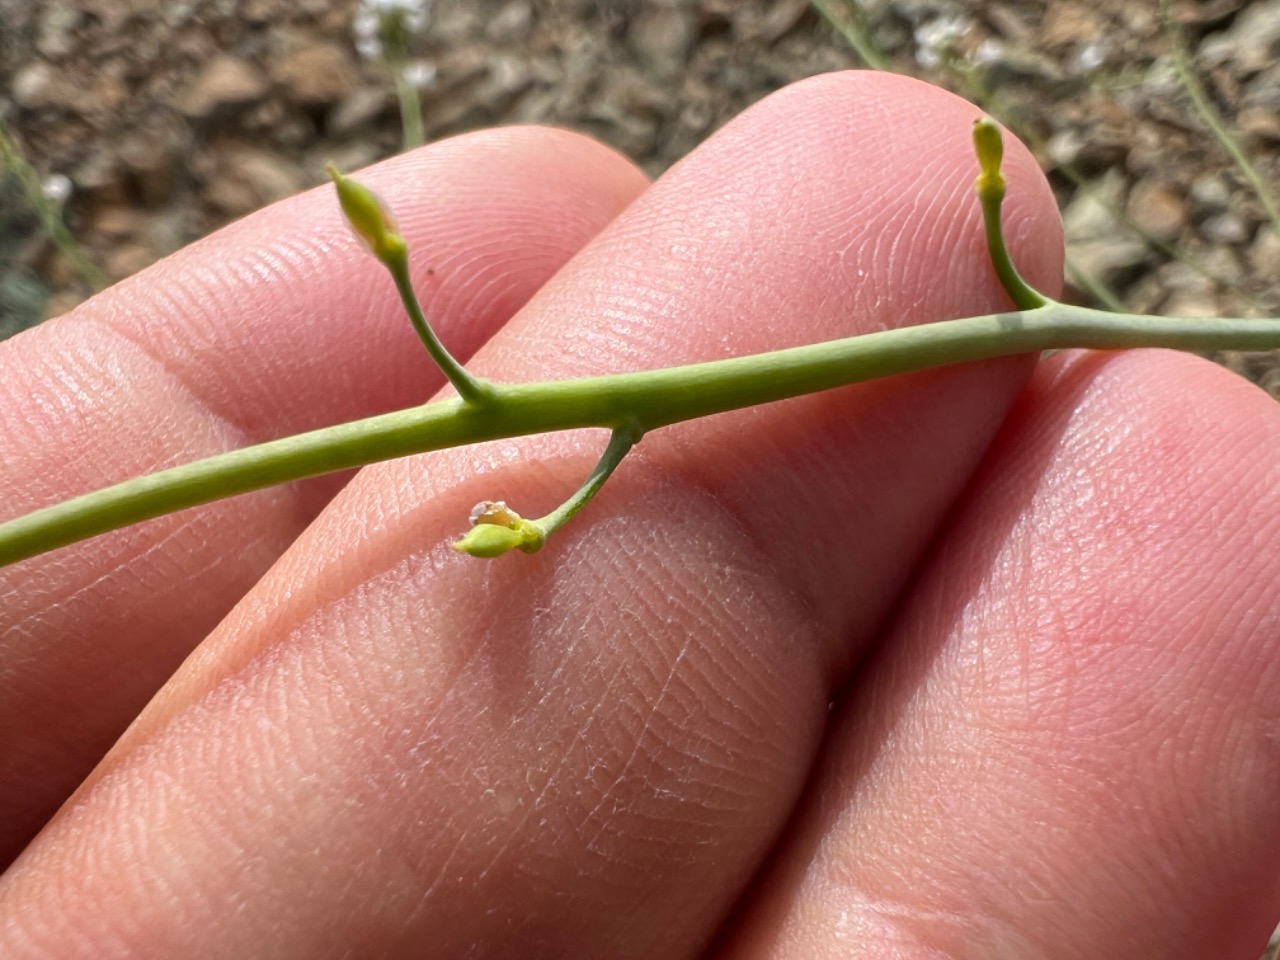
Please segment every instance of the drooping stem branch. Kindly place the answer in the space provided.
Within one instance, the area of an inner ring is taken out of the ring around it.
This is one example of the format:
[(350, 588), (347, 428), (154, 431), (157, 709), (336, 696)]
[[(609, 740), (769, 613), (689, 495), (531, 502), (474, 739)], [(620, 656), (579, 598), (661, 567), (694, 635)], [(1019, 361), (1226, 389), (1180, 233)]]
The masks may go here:
[(487, 381), (470, 373), (452, 355), (443, 345), (427, 321), (412, 285), (406, 258), (388, 263), (388, 268), (394, 280), (400, 297), (413, 326), (434, 361), (465, 402), (475, 404), (488, 402), (492, 397), (493, 385)]
[(644, 433), (636, 424), (627, 424), (613, 429), (608, 445), (595, 467), (579, 489), (556, 509), (538, 519), (526, 520), (503, 501), (487, 501), (477, 504), (471, 515), (472, 529), (452, 546), (457, 551), (479, 557), (495, 558), (516, 548), (529, 553), (538, 552), (549, 536), (563, 526), (593, 499)]
[(541, 518), (531, 521), (541, 534), (543, 539), (562, 527), (586, 505), (595, 496), (642, 435), (642, 431), (638, 427), (629, 424), (614, 429), (607, 446), (596, 466), (580, 488), (558, 508)]
[(448, 400), (268, 442), (138, 478), (0, 524), (0, 566), (98, 534), (211, 501), (275, 485), (412, 454), (500, 438), (593, 426), (613, 429), (630, 424), (644, 432), (679, 422), (916, 370), (1007, 355), (1073, 347), (1104, 349), (1163, 347), (1195, 351), (1280, 348), (1280, 320), (1218, 319), (1192, 320), (1122, 315), (1054, 303), (1029, 311), (982, 316), (886, 331), (762, 354), (679, 367), (591, 378), (510, 385), (491, 384), (492, 394), (479, 406)]

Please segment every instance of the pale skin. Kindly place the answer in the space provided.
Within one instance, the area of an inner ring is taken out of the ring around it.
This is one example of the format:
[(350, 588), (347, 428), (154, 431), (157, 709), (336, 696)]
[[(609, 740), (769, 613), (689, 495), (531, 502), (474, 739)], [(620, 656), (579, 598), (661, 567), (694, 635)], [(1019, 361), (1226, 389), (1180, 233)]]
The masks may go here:
[[(874, 383), (682, 425), (647, 436), (597, 498), (539, 553), (482, 561), (449, 550), (475, 501), (501, 498), (530, 515), (548, 511), (583, 479), (604, 444), (600, 432), (529, 438), (403, 460), (199, 508), (0, 569), (0, 841), (11, 865), (0, 881), (0, 955), (16, 958), (198, 957), (1231, 958), (1254, 960), (1280, 909), (1280, 412), (1266, 395), (1206, 361), (1161, 351), (1008, 359)], [(841, 73), (795, 85), (750, 110), (651, 188), (628, 161), (575, 134), (533, 128), (474, 134), (417, 151), (360, 174), (398, 211), (427, 311), (447, 345), (481, 376), (525, 381), (671, 365), (1005, 308), (983, 246), (968, 134), (976, 108), (902, 77)], [(396, 304), (390, 281), (346, 233), (328, 186), (244, 220), (52, 323), (0, 345), (0, 457), (5, 517), (163, 465), (424, 400), (441, 384)], [(1006, 231), (1023, 275), (1056, 294), (1063, 247), (1052, 196), (1025, 149), (1009, 144)]]

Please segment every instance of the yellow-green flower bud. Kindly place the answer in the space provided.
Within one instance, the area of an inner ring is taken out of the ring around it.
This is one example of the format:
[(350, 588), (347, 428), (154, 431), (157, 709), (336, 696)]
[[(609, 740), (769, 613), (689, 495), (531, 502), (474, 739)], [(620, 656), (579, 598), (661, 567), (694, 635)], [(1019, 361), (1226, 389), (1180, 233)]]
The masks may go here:
[(973, 129), (973, 140), (981, 171), (978, 183), (979, 190), (990, 190), (1003, 191), (1005, 184), (1001, 171), (1003, 155), (1003, 138), (998, 124), (989, 117), (983, 117), (975, 121)]
[(464, 537), (452, 544), (454, 549), (478, 557), (497, 557), (516, 547), (530, 554), (540, 549), (545, 539), (544, 534), (535, 524), (523, 518), (502, 501), (482, 501), (473, 508), (470, 517), (473, 527)]
[(486, 523), (476, 524), (463, 538), (452, 544), (453, 549), (477, 557), (490, 558), (500, 556), (512, 549), (523, 546), (524, 538), (520, 531), (509, 527)]
[(389, 266), (404, 260), (408, 248), (398, 230), (398, 225), (387, 207), (373, 191), (337, 170), (333, 165), (329, 163), (327, 170), (336, 187), (341, 206), (348, 223), (356, 237), (382, 262)]

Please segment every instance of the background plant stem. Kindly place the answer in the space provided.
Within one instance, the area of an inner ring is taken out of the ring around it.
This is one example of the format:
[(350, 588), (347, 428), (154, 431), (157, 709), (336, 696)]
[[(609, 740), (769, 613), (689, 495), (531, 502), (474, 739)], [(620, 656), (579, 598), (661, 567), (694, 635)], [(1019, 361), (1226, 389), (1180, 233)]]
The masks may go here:
[(95, 292), (104, 289), (112, 282), (94, 263), (63, 222), (61, 210), (43, 191), (39, 175), (23, 154), (4, 122), (0, 119), (0, 168), (15, 176), (24, 191), (27, 201), (38, 217), (45, 231), (57, 247)]

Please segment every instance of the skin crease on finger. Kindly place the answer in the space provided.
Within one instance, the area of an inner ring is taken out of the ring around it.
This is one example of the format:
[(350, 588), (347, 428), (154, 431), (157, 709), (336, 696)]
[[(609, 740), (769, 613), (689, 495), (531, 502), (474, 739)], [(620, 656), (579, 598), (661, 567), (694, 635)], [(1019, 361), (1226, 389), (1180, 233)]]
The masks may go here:
[[(673, 428), (648, 437), (596, 501), (540, 554), (483, 563), (446, 547), (475, 500), (503, 495), (529, 516), (555, 505), (587, 472), (602, 439), (590, 431), (407, 459), (364, 470), (204, 645), (0, 884), (0, 909), (16, 919), (0, 932), (0, 953), (23, 956), (411, 956), (694, 957), (708, 940), (782, 827), (818, 745), (830, 694), (882, 619), (1025, 379), (1031, 363), (1017, 359), (899, 379)], [(792, 86), (749, 110), (655, 185), (563, 271), (474, 360), (480, 375), (520, 380), (689, 362), (1007, 307), (985, 257), (968, 138), (976, 108), (900, 76), (839, 73)], [(1026, 151), (1010, 144), (1008, 230), (1027, 274), (1051, 294), (1060, 280), (1061, 240), (1051, 195)]]
[[(442, 383), (405, 320), (390, 279), (376, 271), (343, 222), (329, 186), (245, 219), (90, 301), (73, 313), (0, 345), (0, 459), (7, 517), (147, 471), (270, 438), (419, 403)], [(217, 624), (335, 492), (343, 478), (329, 477), (242, 497), (164, 518), (0, 570), (0, 863), (8, 863), (86, 774), (192, 648)], [(415, 246), (418, 287), (442, 334), (464, 358), (497, 329), (579, 248), (647, 184), (625, 159), (586, 138), (560, 131), (514, 128), (452, 139), (372, 168), (362, 176), (404, 210), (402, 229)]]
[(1280, 413), (1271, 397), (1207, 362), (1164, 351), (1116, 355), (1070, 354), (1046, 362), (1017, 406), (876, 659), (847, 694), (813, 780), (785, 841), (730, 927), (719, 958), (1088, 958), (1117, 955), (1184, 960), (1255, 960), (1280, 910), (1280, 716), (1275, 694), (1280, 681), (1280, 559), (1270, 547), (1280, 535)]

